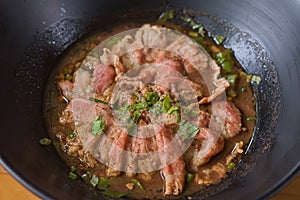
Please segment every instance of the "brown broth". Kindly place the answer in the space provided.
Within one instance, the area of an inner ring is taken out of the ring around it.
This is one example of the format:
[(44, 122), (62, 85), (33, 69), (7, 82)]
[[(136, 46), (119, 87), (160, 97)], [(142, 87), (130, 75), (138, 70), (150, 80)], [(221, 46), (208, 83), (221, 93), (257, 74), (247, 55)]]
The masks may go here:
[[(63, 148), (65, 144), (57, 139), (57, 133), (61, 133), (62, 137), (67, 137), (65, 133), (72, 131), (72, 127), (65, 127), (60, 125), (58, 119), (59, 115), (67, 105), (67, 103), (62, 97), (57, 87), (57, 82), (63, 78), (66, 70), (71, 74), (79, 67), (81, 62), (94, 47), (109, 36), (127, 29), (140, 27), (140, 24), (128, 24), (118, 27), (117, 27), (110, 32), (96, 32), (87, 36), (77, 43), (72, 46), (62, 57), (62, 58), (57, 65), (57, 69), (52, 75), (48, 83), (45, 95), (44, 114), (45, 120), (50, 136), (54, 143), (60, 155), (69, 167), (74, 166), (77, 168), (76, 174), (81, 175), (85, 174), (88, 176), (95, 174), (99, 176), (108, 178), (104, 172), (105, 166), (98, 162), (93, 169), (89, 167), (83, 162), (76, 157), (68, 155)], [(225, 162), (226, 156), (230, 154), (235, 144), (241, 141), (245, 142), (243, 149), (245, 151), (250, 141), (255, 124), (255, 121), (248, 121), (247, 117), (252, 116), (256, 116), (255, 107), (256, 101), (251, 86), (246, 80), (246, 78), (241, 76), (235, 88), (238, 95), (230, 100), (238, 107), (242, 115), (242, 127), (247, 128), (235, 137), (225, 140), (225, 148), (207, 163), (200, 167), (199, 171), (210, 168), (217, 163), (222, 163), (226, 166)], [(163, 180), (159, 171), (156, 171), (150, 180), (145, 180), (141, 174), (132, 178), (139, 180), (145, 189), (144, 193), (136, 184), (131, 194), (128, 194), (129, 197), (138, 199), (143, 198), (167, 198), (170, 196), (163, 196)], [(125, 185), (132, 179), (123, 174), (120, 177), (113, 178), (109, 188), (114, 191), (123, 192), (129, 192)], [(182, 195), (190, 195), (202, 189), (206, 184), (200, 185), (195, 181), (190, 182), (192, 183), (186, 183), (184, 191)], [(215, 50), (216, 45), (213, 42), (211, 38), (206, 37), (203, 43), (213, 50)], [(212, 176), (212, 184), (220, 182), (224, 177)], [(238, 73), (243, 70), (236, 60), (235, 65), (234, 73)], [(241, 159), (241, 155), (233, 160), (236, 164)], [(220, 46), (216, 47), (220, 50), (225, 49)], [(226, 172), (230, 172), (230, 169), (226, 168)], [(168, 26), (175, 27), (172, 25), (166, 25)], [(243, 92), (240, 91), (244, 88)]]

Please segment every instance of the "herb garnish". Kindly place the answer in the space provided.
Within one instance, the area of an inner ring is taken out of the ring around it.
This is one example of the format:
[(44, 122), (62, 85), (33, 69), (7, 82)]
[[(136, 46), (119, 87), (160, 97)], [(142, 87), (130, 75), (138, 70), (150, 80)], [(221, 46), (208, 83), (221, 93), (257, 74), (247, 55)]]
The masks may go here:
[(191, 138), (195, 137), (198, 132), (199, 132), (199, 128), (197, 126), (190, 123), (186, 121), (182, 120), (179, 124), (180, 126), (177, 132), (179, 134), (185, 139)]
[(91, 97), (90, 96), (89, 100), (96, 103), (108, 104), (108, 102), (102, 101), (102, 100)]
[(98, 117), (94, 120), (92, 122), (92, 135), (94, 135), (94, 136), (102, 134), (105, 128), (105, 124), (101, 116)]
[(50, 145), (52, 141), (48, 138), (43, 138), (39, 140), (39, 144), (45, 146)]

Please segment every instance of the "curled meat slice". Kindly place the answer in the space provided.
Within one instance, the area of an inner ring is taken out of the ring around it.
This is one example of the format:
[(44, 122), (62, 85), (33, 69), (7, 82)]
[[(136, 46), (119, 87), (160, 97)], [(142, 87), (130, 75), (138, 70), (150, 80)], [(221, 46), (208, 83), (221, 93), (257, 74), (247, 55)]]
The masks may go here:
[(170, 68), (182, 74), (183, 74), (184, 70), (183, 66), (178, 57), (170, 55), (167, 55), (167, 52), (163, 51), (161, 51), (156, 59), (156, 63), (158, 63)]
[(197, 171), (198, 167), (204, 164), (209, 161), (212, 157), (221, 151), (224, 147), (224, 139), (221, 135), (217, 136), (215, 132), (210, 129), (206, 128), (200, 128), (198, 133), (195, 137), (193, 143), (186, 154), (186, 159), (191, 161), (189, 162), (191, 169)]
[(109, 152), (107, 156), (108, 156), (108, 162), (111, 169), (109, 170), (107, 170), (107, 174), (111, 176), (116, 176), (120, 174), (121, 173), (120, 171), (122, 168), (124, 164), (125, 160), (125, 148), (129, 137), (128, 132), (118, 127), (115, 127), (114, 131), (117, 133), (111, 134), (110, 131), (107, 135), (111, 140), (111, 147)]
[(109, 66), (105, 66), (101, 64), (100, 64), (95, 67), (93, 74), (92, 85), (94, 89), (95, 87), (95, 93), (101, 95), (114, 81), (116, 74), (116, 73), (113, 67)]
[(185, 177), (186, 173), (185, 168), (185, 163), (182, 157), (180, 158), (174, 162), (162, 168), (162, 173), (165, 179), (165, 189), (164, 193), (167, 195), (178, 195), (182, 192), (184, 185)]
[(68, 100), (71, 100), (72, 98), (73, 83), (71, 81), (67, 80), (62, 80), (58, 82), (58, 85), (61, 91), (63, 96)]
[(165, 191), (163, 192), (167, 195), (177, 195), (181, 193), (184, 185), (186, 172), (185, 167), (185, 163), (182, 156), (178, 156), (181, 150), (178, 146), (177, 141), (171, 137), (175, 134), (170, 130), (164, 125), (163, 125), (160, 131), (156, 135), (156, 139), (158, 150), (160, 150), (160, 159), (162, 163), (162, 174), (164, 178)]
[(232, 103), (227, 101), (220, 101), (218, 102), (214, 102), (212, 105), (212, 114), (213, 116), (212, 121), (212, 125), (213, 129), (217, 131), (221, 131), (223, 135), (227, 138), (233, 137), (240, 133), (241, 129), (241, 114), (237, 107)]

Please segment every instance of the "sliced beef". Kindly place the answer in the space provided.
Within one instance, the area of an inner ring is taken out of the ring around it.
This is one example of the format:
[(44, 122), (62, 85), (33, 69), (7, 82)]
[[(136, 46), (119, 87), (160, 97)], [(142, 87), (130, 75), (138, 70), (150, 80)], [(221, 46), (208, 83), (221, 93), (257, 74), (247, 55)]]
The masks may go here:
[(160, 159), (162, 163), (162, 174), (164, 178), (165, 189), (164, 193), (167, 195), (177, 195), (181, 193), (183, 189), (184, 185), (186, 172), (185, 167), (185, 163), (183, 159), (181, 150), (178, 146), (176, 139), (174, 139), (174, 133), (170, 129), (163, 125), (160, 130), (156, 135), (156, 139), (157, 145), (159, 152)]
[(212, 157), (221, 151), (224, 147), (224, 138), (220, 135), (216, 134), (215, 132), (210, 129), (206, 128), (200, 128), (198, 133), (195, 137), (193, 142), (186, 155), (187, 155), (187, 160), (189, 160), (189, 167), (194, 170), (197, 171), (198, 167), (204, 164), (209, 161)]
[(220, 132), (227, 138), (233, 137), (241, 132), (241, 114), (237, 107), (231, 102), (225, 101), (217, 101), (219, 102), (214, 102), (212, 105), (212, 116), (213, 114), (212, 122), (212, 126), (215, 130)]
[(99, 94), (100, 95), (113, 83), (116, 75), (116, 73), (113, 67), (109, 66), (105, 66), (105, 65), (100, 64), (96, 66), (93, 73), (92, 86), (94, 89), (95, 87), (95, 93)]

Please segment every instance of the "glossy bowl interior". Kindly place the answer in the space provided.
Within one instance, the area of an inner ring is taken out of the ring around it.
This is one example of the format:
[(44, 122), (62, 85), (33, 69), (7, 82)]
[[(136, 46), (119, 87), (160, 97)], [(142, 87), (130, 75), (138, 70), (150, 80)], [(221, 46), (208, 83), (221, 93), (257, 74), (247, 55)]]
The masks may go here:
[[(0, 163), (23, 184), (44, 199), (52, 198), (57, 199), (99, 199), (100, 193), (79, 180), (70, 180), (67, 176), (69, 170), (58, 155), (54, 147), (41, 147), (38, 143), (39, 139), (47, 136), (43, 120), (42, 113), (44, 88), (50, 74), (54, 69), (55, 64), (64, 51), (80, 38), (91, 31), (100, 28), (107, 31), (115, 24), (127, 21), (151, 22), (158, 17), (165, 4), (159, 0), (155, 1), (140, 0), (120, 1), (72, 1), (59, 2), (33, 1), (18, 2), (4, 1), (0, 2), (0, 60), (1, 102)], [(300, 8), (300, 2), (296, 0), (285, 2), (277, 0), (249, 0), (241, 1), (237, 0), (183, 1), (177, 0), (168, 3), (176, 9), (181, 9), (185, 8), (193, 11), (197, 20), (203, 24), (211, 34), (224, 34), (227, 38), (224, 45), (233, 49), (237, 58), (248, 72), (260, 75), (262, 79), (261, 84), (253, 86), (257, 99), (258, 121), (251, 145), (234, 171), (220, 184), (210, 187), (192, 196), (196, 199), (258, 199), (267, 198), (276, 192), (289, 182), (300, 170), (300, 129), (298, 125), (300, 118), (300, 109), (297, 109), (297, 104), (300, 100), (300, 56), (299, 52), (300, 40), (300, 19), (298, 15)]]

